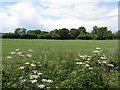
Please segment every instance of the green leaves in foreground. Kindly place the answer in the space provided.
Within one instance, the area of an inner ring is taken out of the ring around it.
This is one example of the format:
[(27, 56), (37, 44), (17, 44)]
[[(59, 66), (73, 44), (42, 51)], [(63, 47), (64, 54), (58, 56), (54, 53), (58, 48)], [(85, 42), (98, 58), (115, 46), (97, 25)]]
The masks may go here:
[(40, 56), (40, 58), (32, 56), (33, 51), (31, 50), (30, 50), (23, 52), (18, 49), (17, 48), (15, 52), (11, 52), (11, 54), (9, 57), (8, 55), (6, 59), (3, 60), (7, 60), (9, 64), (5, 66), (4, 66), (2, 75), (3, 77), (3, 89), (10, 88), (23, 88), (27, 89), (36, 88), (87, 88), (107, 88), (105, 89), (112, 88), (119, 88), (119, 79), (120, 75), (118, 71), (120, 67), (118, 63), (118, 61), (116, 58), (114, 61), (112, 60), (103, 53), (101, 49), (97, 47), (92, 53), (93, 53), (91, 56), (79, 54), (80, 55), (75, 55), (68, 52), (67, 54), (63, 52), (64, 53), (59, 52), (61, 53), (57, 56), (51, 56), (50, 52), (43, 52), (41, 53), (45, 55), (44, 56)]

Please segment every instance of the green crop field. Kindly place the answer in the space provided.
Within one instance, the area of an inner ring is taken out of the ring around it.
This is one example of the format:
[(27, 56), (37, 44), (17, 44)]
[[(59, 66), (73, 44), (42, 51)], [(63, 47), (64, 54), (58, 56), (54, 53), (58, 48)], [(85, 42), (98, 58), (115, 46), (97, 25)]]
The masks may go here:
[(2, 44), (3, 49), (2, 47), (3, 51), (3, 57), (7, 55), (9, 55), (10, 52), (13, 51), (17, 48), (21, 49), (22, 50), (26, 50), (30, 49), (34, 50), (35, 55), (36, 54), (39, 54), (42, 50), (46, 50), (46, 51), (59, 53), (60, 51), (63, 52), (71, 52), (78, 53), (82, 52), (84, 53), (88, 53), (88, 54), (97, 47), (99, 47), (105, 51), (108, 51), (110, 53), (115, 52), (113, 51), (117, 50), (118, 46), (118, 40), (42, 40), (36, 39), (38, 40), (32, 39), (33, 40), (13, 39), (3, 39), (2, 42), (3, 46)]
[(105, 89), (112, 88), (116, 88), (120, 87), (119, 82), (119, 77), (120, 73), (118, 72), (120, 68), (118, 62), (118, 40), (50, 40), (30, 39), (3, 39), (2, 42), (2, 53), (3, 59), (2, 57), (3, 77), (3, 89), (10, 88), (24, 88), (28, 89), (33, 88), (107, 88)]

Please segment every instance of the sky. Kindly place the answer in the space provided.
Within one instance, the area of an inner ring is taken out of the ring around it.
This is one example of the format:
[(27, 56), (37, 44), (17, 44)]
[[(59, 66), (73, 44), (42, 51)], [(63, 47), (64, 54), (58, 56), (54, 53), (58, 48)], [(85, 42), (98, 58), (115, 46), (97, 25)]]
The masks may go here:
[(118, 1), (120, 0), (104, 0), (104, 2), (100, 0), (83, 0), (85, 1), (79, 0), (2, 0), (2, 2), (0, 8), (0, 22), (2, 26), (0, 32), (6, 33), (7, 32), (14, 32), (15, 28), (25, 28), (28, 30), (32, 30), (39, 29), (43, 31), (50, 31), (55, 29), (68, 28), (69, 30), (72, 28), (79, 28), (80, 26), (84, 26), (89, 33), (95, 25), (99, 27), (108, 27), (108, 30), (112, 30), (114, 32), (118, 31)]

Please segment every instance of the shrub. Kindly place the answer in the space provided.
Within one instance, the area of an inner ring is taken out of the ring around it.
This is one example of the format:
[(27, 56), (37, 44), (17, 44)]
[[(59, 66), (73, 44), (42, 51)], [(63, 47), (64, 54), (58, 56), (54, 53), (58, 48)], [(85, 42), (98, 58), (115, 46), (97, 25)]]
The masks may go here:
[(4, 33), (2, 36), (2, 38), (21, 38), (21, 35), (17, 35), (14, 33)]
[(37, 39), (38, 37), (36, 35), (32, 34), (25, 34), (20, 37), (23, 39)]

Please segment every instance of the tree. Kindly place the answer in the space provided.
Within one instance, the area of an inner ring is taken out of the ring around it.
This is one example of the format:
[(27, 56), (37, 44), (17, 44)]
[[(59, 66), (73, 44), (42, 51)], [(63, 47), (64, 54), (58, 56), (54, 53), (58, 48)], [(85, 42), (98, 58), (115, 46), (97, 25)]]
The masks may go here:
[(86, 34), (86, 30), (84, 26), (83, 28), (82, 26), (78, 28), (79, 32), (82, 33)]
[(61, 38), (59, 34), (59, 30), (55, 29), (56, 30), (50, 31), (51, 38), (54, 39), (60, 39)]
[(106, 31), (105, 34), (106, 39), (112, 39), (113, 38), (112, 33), (112, 31)]
[(41, 30), (31, 30), (27, 31), (27, 34), (33, 35), (37, 35), (36, 36), (41, 33)]
[(26, 29), (24, 28), (16, 28), (15, 31), (16, 36), (17, 35), (21, 35), (21, 36), (25, 34), (26, 34)]
[(59, 29), (59, 32), (58, 32), (62, 40), (63, 39), (68, 39), (70, 35), (69, 34), (69, 30), (65, 28)]
[(80, 36), (77, 37), (77, 39), (81, 39), (88, 40), (92, 39), (91, 34), (87, 33), (89, 34), (82, 33), (78, 35)]
[(118, 38), (120, 41), (120, 31), (119, 29), (116, 33), (117, 40)]
[(94, 38), (99, 40), (100, 39), (104, 40), (102, 39), (105, 39), (105, 34), (107, 31), (107, 27), (101, 27), (97, 28), (97, 36)]
[(37, 35), (38, 38), (43, 39), (51, 39), (51, 36), (49, 32), (45, 31), (41, 31), (41, 33)]
[(94, 26), (92, 32), (90, 33), (95, 34), (97, 34), (97, 31), (98, 27), (96, 26)]
[(59, 34), (53, 33), (51, 36), (52, 39), (60, 39), (61, 38)]
[(80, 33), (78, 29), (76, 29), (72, 28), (70, 31), (71, 38), (76, 39)]
[(4, 33), (3, 35), (2, 33), (2, 38), (21, 38), (21, 36), (14, 33)]
[(97, 39), (98, 38), (97, 34), (98, 30), (98, 27), (96, 26), (94, 26), (92, 31), (91, 32), (92, 36), (91, 34), (92, 38), (93, 39)]

